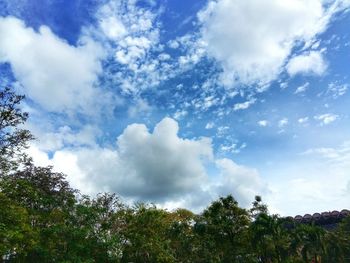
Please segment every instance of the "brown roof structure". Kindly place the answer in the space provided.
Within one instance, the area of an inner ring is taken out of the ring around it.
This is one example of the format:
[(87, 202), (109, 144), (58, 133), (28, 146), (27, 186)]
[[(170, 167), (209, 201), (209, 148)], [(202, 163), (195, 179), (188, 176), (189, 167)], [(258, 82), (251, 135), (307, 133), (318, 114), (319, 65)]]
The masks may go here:
[(341, 212), (335, 210), (331, 212), (314, 213), (313, 215), (309, 214), (305, 214), (304, 216), (298, 215), (293, 218), (294, 217), (288, 217), (289, 219), (293, 219), (294, 221), (298, 223), (309, 224), (314, 223), (314, 224), (322, 227), (328, 230), (331, 230), (335, 228), (345, 217), (350, 216), (350, 211), (346, 209), (344, 209), (340, 211)]

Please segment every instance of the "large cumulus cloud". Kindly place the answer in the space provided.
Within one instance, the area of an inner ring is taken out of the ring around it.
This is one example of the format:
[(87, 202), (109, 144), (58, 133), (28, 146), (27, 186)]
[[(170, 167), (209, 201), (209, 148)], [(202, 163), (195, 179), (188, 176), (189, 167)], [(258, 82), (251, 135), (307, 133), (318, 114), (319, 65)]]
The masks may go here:
[(105, 97), (93, 86), (97, 80), (98, 75), (102, 70), (100, 61), (104, 56), (103, 50), (96, 42), (89, 38), (82, 36), (77, 46), (72, 46), (65, 41), (54, 34), (48, 26), (41, 26), (37, 31), (30, 27), (27, 27), (23, 21), (17, 18), (8, 16), (10, 17), (0, 17), (0, 63), (9, 63), (16, 78), (24, 88), (24, 93), (43, 108), (48, 111), (73, 113), (82, 112), (89, 114), (93, 114), (99, 106), (105, 104)]
[[(130, 124), (117, 139), (116, 146), (111, 148), (93, 147), (84, 147), (64, 148), (56, 151), (50, 160), (40, 148), (40, 143), (31, 148), (31, 153), (40, 164), (53, 164), (56, 169), (66, 173), (73, 186), (91, 194), (103, 191), (113, 191), (131, 200), (155, 202), (169, 207), (182, 206), (197, 209), (206, 205), (211, 200), (221, 195), (233, 194), (242, 205), (248, 205), (253, 199), (255, 194), (263, 194), (266, 190), (266, 186), (256, 170), (236, 164), (231, 159), (216, 159), (213, 153), (212, 144), (210, 138), (188, 139), (179, 137), (178, 132), (179, 128), (177, 122), (170, 118), (165, 118), (157, 124), (151, 133), (144, 124)], [(217, 171), (215, 173), (209, 172), (211, 170)]]
[[(198, 15), (201, 26), (201, 40), (205, 43), (208, 54), (221, 63), (223, 69), (222, 82), (227, 85), (238, 83), (250, 85), (255, 83), (263, 85), (275, 79), (282, 70), (292, 51), (298, 44), (307, 49), (312, 46), (318, 35), (325, 30), (334, 13), (349, 6), (348, 1), (335, 1), (330, 4), (320, 0), (268, 0), (264, 1), (246, 0), (212, 0)], [(320, 68), (316, 73), (322, 73), (324, 68)], [(321, 56), (317, 61), (322, 61)]]

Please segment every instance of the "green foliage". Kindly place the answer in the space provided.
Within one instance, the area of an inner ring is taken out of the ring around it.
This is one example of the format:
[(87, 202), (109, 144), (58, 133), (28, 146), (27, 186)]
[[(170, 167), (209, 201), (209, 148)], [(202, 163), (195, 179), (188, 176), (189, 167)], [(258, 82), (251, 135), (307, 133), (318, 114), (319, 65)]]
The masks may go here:
[(26, 155), (21, 150), (27, 147), (27, 142), (33, 139), (33, 137), (28, 130), (22, 129), (18, 127), (26, 121), (28, 117), (28, 114), (21, 111), (19, 107), (20, 102), (24, 99), (25, 96), (17, 95), (9, 88), (0, 89), (0, 176), (6, 173), (17, 168), (20, 163), (26, 160)]
[[(310, 262), (316, 259), (323, 262), (348, 262), (350, 248), (348, 231), (350, 219), (345, 220), (333, 233), (313, 225), (297, 224), (277, 216), (261, 213), (252, 221), (248, 210), (240, 208), (232, 196), (223, 197), (213, 203), (199, 216), (187, 210), (181, 209), (171, 212), (143, 204), (130, 207), (123, 205), (115, 194), (102, 194), (93, 199), (86, 196), (79, 197), (78, 193), (69, 188), (61, 174), (54, 173), (50, 168), (39, 168), (30, 166), (25, 172), (18, 172), (11, 177), (4, 177), (0, 182), (0, 255), (7, 257), (10, 262), (199, 262)], [(29, 171), (33, 175), (28, 177)]]
[(154, 206), (148, 206), (144, 204), (137, 204), (134, 208), (129, 210), (126, 214), (126, 227), (122, 232), (125, 239), (124, 254), (123, 252), (122, 262), (176, 262), (170, 245), (170, 241), (167, 237), (167, 233), (171, 223), (170, 217), (168, 212), (164, 210), (158, 209)]
[(3, 209), (0, 209), (0, 255), (9, 255), (15, 252), (19, 254), (25, 253), (28, 249), (30, 250), (35, 244), (36, 246), (37, 236), (33, 229), (31, 228), (29, 216), (27, 210), (19, 205), (4, 194), (0, 192), (0, 207)]
[(294, 247), (292, 245), (291, 227), (295, 227), (294, 223), (287, 219), (281, 218), (276, 215), (269, 215), (266, 213), (260, 213), (256, 218), (250, 225), (250, 240), (255, 251), (256, 255), (260, 262), (289, 262), (292, 257), (293, 259), (293, 254), (297, 255), (297, 249)]
[(306, 261), (317, 260), (317, 256), (324, 254), (325, 250), (324, 245), (324, 240), (325, 230), (317, 226), (304, 224), (299, 224), (296, 228), (293, 234), (293, 240), (297, 243), (298, 249), (303, 260)]
[(185, 209), (178, 209), (173, 212), (169, 214), (170, 220), (168, 231), (168, 237), (170, 240), (170, 245), (177, 262), (198, 262), (197, 258), (198, 258), (197, 252), (200, 245), (200, 236), (196, 234), (193, 227), (196, 221), (199, 217), (190, 211)]
[(337, 263), (346, 262), (350, 262), (350, 215), (340, 224), (335, 231), (331, 232), (327, 232), (325, 236), (325, 253), (322, 258), (323, 262), (332, 262)]
[(29, 162), (22, 171), (18, 171), (7, 176), (3, 176), (0, 182), (0, 188), (1, 192), (11, 203), (15, 203), (24, 210), (29, 222), (30, 228), (36, 235), (35, 246), (29, 247), (22, 252), (16, 251), (16, 257), (23, 257), (42, 262), (48, 262), (53, 258), (59, 258), (63, 247), (65, 246), (65, 242), (62, 238), (65, 233), (67, 220), (69, 215), (75, 204), (75, 191), (71, 189), (62, 174), (52, 172), (51, 167), (36, 167)]
[(245, 244), (247, 243), (248, 231), (250, 220), (248, 212), (244, 209), (239, 207), (237, 201), (230, 195), (224, 198), (222, 196), (219, 200), (215, 201), (205, 210), (195, 226), (195, 231), (199, 234), (201, 241), (200, 254), (205, 255), (200, 262), (237, 262), (245, 257), (247, 253)]
[(252, 202), (252, 207), (253, 208), (249, 209), (250, 216), (254, 219), (255, 219), (261, 214), (266, 214), (268, 213), (268, 209), (267, 205), (262, 202), (262, 200), (261, 196), (255, 196), (255, 199), (253, 203)]
[(70, 232), (69, 238), (73, 241), (70, 243), (69, 252), (74, 253), (74, 257), (77, 258), (84, 259), (84, 261), (89, 260), (92, 262), (119, 262), (122, 250), (121, 245), (123, 241), (119, 231), (125, 226), (123, 214), (124, 208), (115, 194), (106, 194), (97, 195), (96, 200), (84, 195), (76, 205), (74, 212), (71, 217)]

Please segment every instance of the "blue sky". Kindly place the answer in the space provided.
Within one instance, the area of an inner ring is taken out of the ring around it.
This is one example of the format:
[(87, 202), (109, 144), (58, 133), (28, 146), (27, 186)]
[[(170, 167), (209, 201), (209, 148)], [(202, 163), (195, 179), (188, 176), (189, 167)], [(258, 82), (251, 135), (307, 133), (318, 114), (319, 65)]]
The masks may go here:
[(219, 196), (231, 194), (244, 206), (249, 206), (256, 194), (261, 195), (273, 212), (283, 215), (310, 213), (347, 208), (350, 200), (350, 132), (349, 109), (350, 17), (348, 0), (267, 0), (262, 2), (253, 0), (216, 0), (186, 1), (62, 0), (58, 1), (0, 0), (0, 82), (2, 86), (9, 85), (27, 96), (23, 109), (31, 114), (26, 126), (39, 139), (32, 143), (28, 151), (38, 165), (53, 165), (57, 171), (64, 172), (73, 186), (88, 194), (109, 191), (115, 192), (128, 202), (141, 201), (152, 202), (169, 209), (184, 207), (198, 211)]

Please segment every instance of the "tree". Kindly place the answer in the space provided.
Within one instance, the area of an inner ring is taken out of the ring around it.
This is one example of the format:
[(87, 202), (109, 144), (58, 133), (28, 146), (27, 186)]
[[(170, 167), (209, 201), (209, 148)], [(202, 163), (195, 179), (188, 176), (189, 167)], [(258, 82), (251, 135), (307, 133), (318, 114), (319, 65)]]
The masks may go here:
[(121, 262), (149, 262), (170, 263), (176, 261), (170, 246), (171, 241), (168, 237), (168, 233), (171, 223), (171, 218), (168, 212), (162, 209), (158, 209), (154, 206), (148, 206), (144, 204), (138, 204), (134, 209), (130, 209), (126, 216), (127, 227), (122, 232), (126, 242), (124, 243), (123, 256)]
[(245, 256), (247, 255), (248, 227), (250, 222), (249, 213), (244, 209), (239, 207), (237, 202), (230, 194), (226, 197), (222, 197), (218, 200), (213, 202), (203, 213), (202, 215), (196, 223), (195, 230), (201, 237), (201, 249), (199, 253), (202, 255), (202, 262), (248, 262)]
[(268, 209), (267, 205), (262, 202), (262, 200), (261, 196), (255, 196), (255, 199), (253, 203), (252, 202), (252, 207), (249, 211), (250, 215), (251, 215), (252, 219), (256, 219), (260, 214), (268, 214)]
[(17, 254), (22, 255), (26, 253), (26, 251), (31, 250), (36, 244), (37, 238), (37, 234), (31, 227), (29, 215), (26, 209), (7, 197), (6, 195), (0, 192), (0, 258), (5, 255), (5, 258), (11, 258), (12, 255), (16, 253)]
[(7, 173), (12, 170), (18, 167), (20, 161), (26, 160), (26, 155), (21, 151), (27, 147), (27, 142), (34, 138), (29, 131), (24, 129), (18, 128), (28, 119), (28, 114), (22, 111), (19, 107), (20, 102), (25, 98), (21, 95), (17, 95), (9, 88), (0, 89), (0, 176)]
[(325, 230), (322, 228), (314, 225), (302, 224), (297, 225), (292, 234), (293, 236), (293, 242), (296, 243), (296, 246), (294, 245), (300, 253), (300, 257), (306, 262), (311, 262), (313, 259), (313, 262), (318, 263), (320, 262), (320, 258), (325, 252)]
[[(0, 181), (0, 192), (7, 204), (7, 209), (17, 209), (22, 215), (23, 220), (14, 224), (25, 225), (29, 222), (30, 232), (36, 233), (35, 246), (24, 246), (25, 242), (18, 245), (22, 248), (21, 250), (15, 249), (17, 245), (10, 249), (15, 252), (10, 255), (16, 263), (15, 259), (23, 258), (27, 262), (52, 262), (61, 260), (65, 252), (67, 245), (65, 238), (68, 231), (67, 226), (76, 201), (75, 194), (75, 190), (71, 189), (63, 174), (53, 172), (51, 167), (36, 167), (29, 161), (21, 171), (17, 171), (9, 175), (4, 175)], [(6, 223), (10, 215), (5, 215), (0, 222), (2, 224)]]
[(199, 237), (193, 232), (193, 227), (197, 217), (195, 214), (188, 210), (184, 209), (178, 209), (170, 214), (171, 223), (168, 231), (168, 235), (171, 242), (170, 245), (176, 259), (176, 262), (189, 263), (193, 262), (197, 262), (196, 253), (195, 253), (198, 249), (199, 245), (201, 241)]
[(330, 231), (326, 233), (325, 238), (326, 249), (325, 254), (322, 258), (322, 262), (335, 262), (333, 263), (350, 262), (350, 216), (348, 216), (342, 220), (342, 221), (334, 231)]
[(66, 256), (68, 261), (68, 258), (74, 262), (120, 262), (122, 255), (122, 249), (123, 239), (121, 233), (125, 226), (125, 215), (124, 217), (125, 208), (116, 195), (105, 193), (103, 194), (99, 194), (94, 200), (87, 196), (83, 196), (75, 208), (74, 213), (71, 217), (69, 224), (70, 231), (66, 237), (68, 241)]
[(288, 262), (291, 253), (290, 240), (290, 235), (289, 237), (286, 221), (276, 215), (269, 215), (265, 213), (260, 213), (256, 218), (254, 222), (251, 223), (250, 227), (251, 241), (259, 262)]

